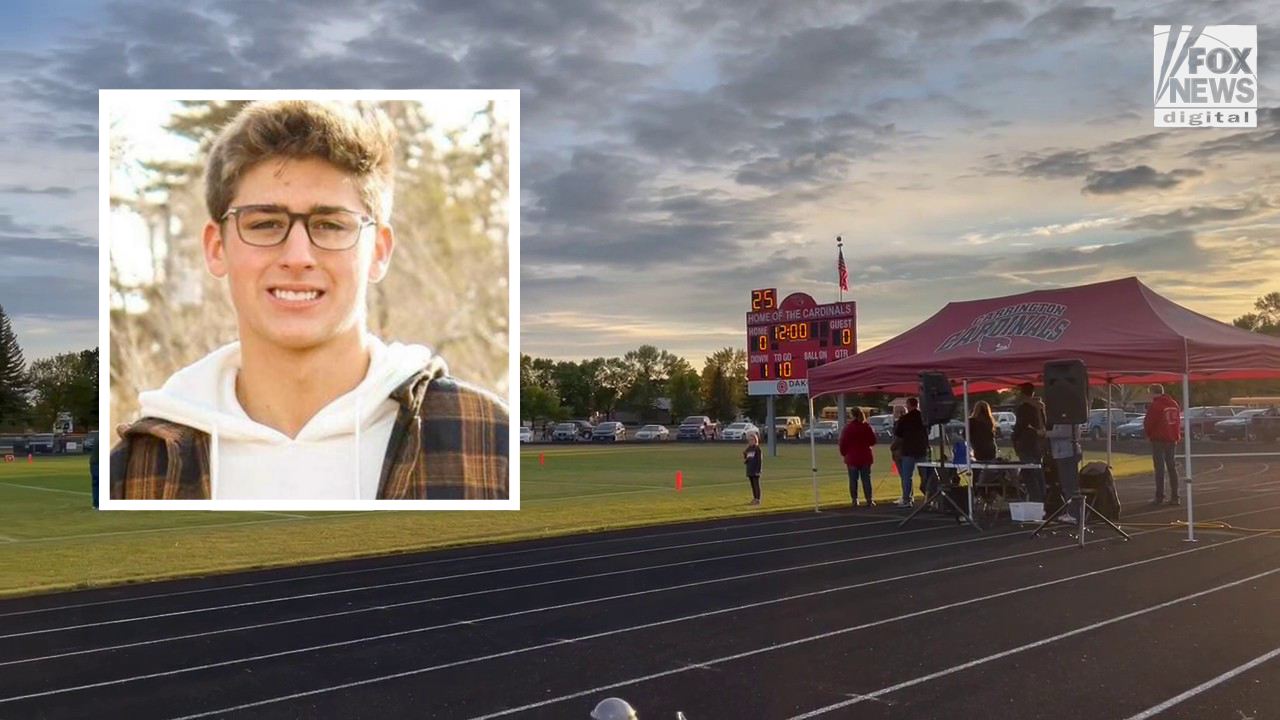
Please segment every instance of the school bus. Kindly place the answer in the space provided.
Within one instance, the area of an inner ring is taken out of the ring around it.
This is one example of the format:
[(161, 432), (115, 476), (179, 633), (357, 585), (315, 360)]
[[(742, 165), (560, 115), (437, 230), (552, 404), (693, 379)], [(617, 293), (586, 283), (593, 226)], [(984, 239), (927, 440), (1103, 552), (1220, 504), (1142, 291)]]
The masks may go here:
[(1229, 405), (1234, 405), (1243, 406), (1247, 408), (1267, 408), (1276, 405), (1280, 405), (1280, 395), (1273, 397), (1233, 397), (1230, 401)]
[[(828, 406), (823, 408), (820, 414), (820, 419), (830, 421), (837, 420), (838, 414), (838, 406)], [(866, 416), (870, 417), (877, 414), (881, 414), (879, 408), (865, 406), (861, 406)], [(851, 420), (853, 411), (856, 406), (846, 406), (846, 421)]]

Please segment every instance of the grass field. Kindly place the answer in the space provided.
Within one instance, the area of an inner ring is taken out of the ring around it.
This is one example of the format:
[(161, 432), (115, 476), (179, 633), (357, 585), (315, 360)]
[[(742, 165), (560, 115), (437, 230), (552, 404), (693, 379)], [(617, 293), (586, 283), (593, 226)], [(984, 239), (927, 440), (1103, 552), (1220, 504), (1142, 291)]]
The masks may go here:
[[(813, 508), (813, 492), (808, 445), (781, 445), (778, 458), (765, 456), (762, 506), (749, 506), (750, 489), (743, 473), (740, 444), (672, 444), (659, 447), (635, 445), (529, 447), (520, 456), (521, 511), (370, 512), (356, 513), (199, 512), (94, 511), (91, 507), (89, 472), (86, 457), (41, 458), (33, 462), (0, 463), (0, 596), (169, 578), (470, 544), (553, 536), (662, 523)], [(832, 445), (818, 446), (819, 492), (823, 507), (848, 505), (847, 474)], [(887, 449), (879, 448), (872, 478), (877, 500), (891, 501), (898, 496), (899, 481), (891, 472)], [(1112, 462), (1117, 477), (1150, 471), (1148, 457), (1116, 454)], [(676, 472), (683, 474), (683, 490), (675, 491)], [(1089, 452), (1085, 460), (1103, 459)]]

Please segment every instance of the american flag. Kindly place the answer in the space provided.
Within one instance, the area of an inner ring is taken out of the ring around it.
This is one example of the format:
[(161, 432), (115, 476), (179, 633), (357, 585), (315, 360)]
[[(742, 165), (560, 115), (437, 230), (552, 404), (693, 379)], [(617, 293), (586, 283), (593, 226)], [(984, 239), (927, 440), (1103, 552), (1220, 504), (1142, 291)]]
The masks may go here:
[(848, 291), (848, 275), (846, 265), (843, 256), (842, 247), (838, 251), (838, 264), (839, 284), (841, 292)]

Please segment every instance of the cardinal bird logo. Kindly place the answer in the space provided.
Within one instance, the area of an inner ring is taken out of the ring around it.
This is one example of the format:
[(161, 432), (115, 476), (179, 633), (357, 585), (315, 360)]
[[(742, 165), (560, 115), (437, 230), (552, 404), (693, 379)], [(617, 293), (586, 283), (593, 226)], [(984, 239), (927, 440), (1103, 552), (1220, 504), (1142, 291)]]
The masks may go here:
[(1012, 341), (1010, 337), (983, 337), (979, 343), (979, 351), (983, 353), (990, 354), (1004, 352), (1010, 349)]

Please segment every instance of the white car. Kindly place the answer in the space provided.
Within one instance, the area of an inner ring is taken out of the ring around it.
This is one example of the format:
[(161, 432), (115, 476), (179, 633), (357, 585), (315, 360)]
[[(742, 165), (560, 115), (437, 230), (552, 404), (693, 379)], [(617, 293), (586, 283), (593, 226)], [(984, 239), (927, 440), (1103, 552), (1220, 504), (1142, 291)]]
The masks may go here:
[(722, 439), (727, 440), (744, 440), (750, 434), (760, 435), (760, 429), (752, 423), (748, 422), (736, 422), (724, 428), (721, 435)]
[(533, 436), (533, 432), (532, 428), (523, 425), (520, 429), (520, 443), (527, 443), (532, 441)]
[(836, 421), (825, 421), (818, 421), (815, 426), (805, 430), (803, 436), (806, 440), (812, 438), (827, 440), (832, 440), (838, 438), (839, 427)]
[(642, 426), (633, 436), (633, 439), (637, 441), (664, 441), (669, 439), (669, 430), (665, 426), (653, 424)]
[(1006, 438), (1011, 437), (1014, 425), (1016, 424), (1016, 414), (1012, 412), (1003, 411), (992, 413), (996, 423), (996, 438)]

